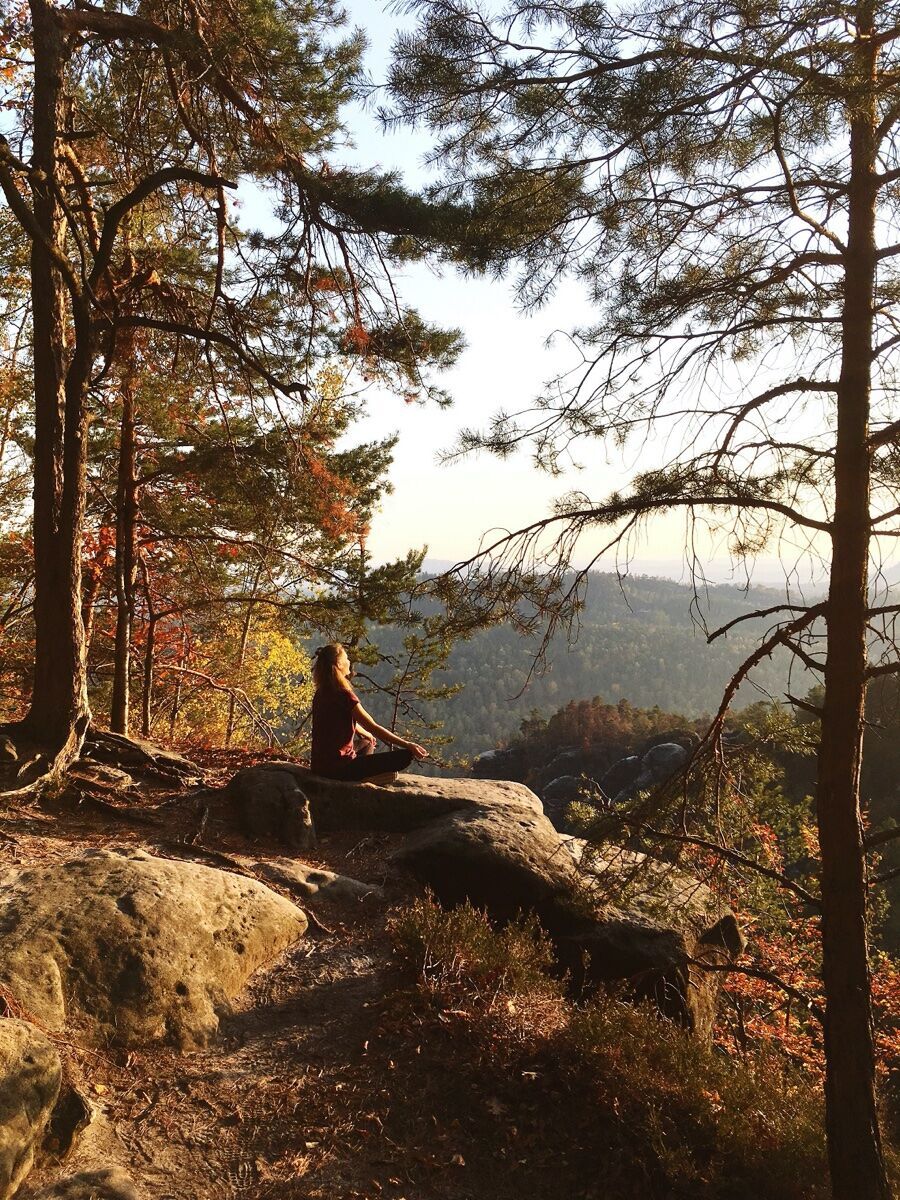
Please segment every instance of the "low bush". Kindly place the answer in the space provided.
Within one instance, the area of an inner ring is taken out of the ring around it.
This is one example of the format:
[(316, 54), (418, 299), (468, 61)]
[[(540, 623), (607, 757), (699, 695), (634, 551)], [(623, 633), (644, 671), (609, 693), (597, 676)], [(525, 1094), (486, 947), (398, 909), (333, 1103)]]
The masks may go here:
[(540, 1073), (547, 1093), (546, 1136), (585, 1160), (587, 1171), (602, 1170), (608, 1200), (703, 1197), (713, 1200), (817, 1200), (828, 1195), (822, 1102), (817, 1082), (771, 1051), (732, 1057), (699, 1042), (652, 1011), (605, 996), (582, 1008), (565, 999), (562, 985), (550, 976), (553, 950), (535, 922), (526, 920), (496, 930), (481, 913), (466, 905), (445, 913), (432, 899), (419, 900), (395, 918), (392, 929), (397, 956), (408, 979), (414, 980), (426, 1014), (437, 1015), (446, 1030), (450, 1013), (454, 1035), (471, 1037), (473, 1056), (506, 1070), (511, 1079)]
[(534, 917), (495, 929), (484, 914), (467, 903), (445, 912), (430, 896), (415, 901), (393, 920), (390, 927), (397, 959), (416, 977), (422, 987), (446, 1006), (453, 1007), (458, 1000), (479, 1011), (492, 1011), (501, 1000), (508, 1011), (508, 1001), (522, 997), (561, 998), (561, 985), (550, 976), (553, 960), (552, 946)]
[(701, 1194), (729, 1200), (765, 1196), (771, 1200), (798, 1200), (827, 1195), (823, 1105), (817, 1084), (771, 1050), (733, 1058), (701, 1043), (651, 1011), (607, 998), (571, 1014), (564, 1038), (569, 1069), (589, 1075), (593, 1100), (604, 1112), (616, 1114), (620, 1124), (619, 1153), (629, 1154), (638, 1145), (660, 1173), (673, 1196)]

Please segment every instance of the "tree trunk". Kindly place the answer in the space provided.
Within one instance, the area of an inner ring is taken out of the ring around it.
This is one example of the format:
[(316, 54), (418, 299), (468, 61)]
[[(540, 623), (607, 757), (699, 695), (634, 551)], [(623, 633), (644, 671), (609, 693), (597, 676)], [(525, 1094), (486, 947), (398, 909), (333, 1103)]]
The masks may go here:
[[(252, 598), (248, 604), (242, 628), (237, 665), (238, 679), (244, 666), (252, 619), (255, 598), (263, 572), (263, 564), (259, 563), (255, 572), (250, 594)], [(233, 692), (229, 698), (227, 722), (224, 746), (229, 749), (233, 738), (236, 720), (236, 698)]]
[[(866, 883), (859, 796), (867, 660), (866, 619), (868, 585), (870, 452), (867, 443), (872, 361), (876, 184), (875, 175), (874, 108), (862, 101), (851, 114), (851, 172), (837, 427), (831, 576), (827, 609), (828, 645), (817, 793), (817, 808), (821, 861), (823, 972), (825, 994), (826, 1118), (829, 1159), (834, 1200), (885, 1200), (889, 1195), (877, 1116), (867, 936)], [(864, 90), (875, 69), (874, 52), (864, 47), (859, 53), (865, 73), (861, 80)]]
[(116, 596), (117, 601), (114, 670), (110, 722), (112, 731), (127, 735), (129, 731), (130, 683), (130, 658), (135, 609), (137, 491), (136, 456), (136, 423), (133, 381), (127, 368), (122, 393), (122, 409), (116, 503), (116, 541), (115, 564)]
[[(169, 730), (169, 741), (174, 742), (178, 718), (180, 714), (183, 678), (183, 674), (179, 671), (176, 675), (175, 691), (170, 715)], [(178, 666), (183, 669), (187, 660), (187, 647), (188, 643), (187, 632), (183, 628), (181, 651)]]
[(151, 729), (151, 714), (156, 625), (158, 618), (154, 608), (149, 573), (146, 563), (142, 557), (141, 566), (148, 615), (143, 667), (142, 696), (142, 715), (141, 728), (143, 738), (149, 738)]
[(48, 248), (63, 246), (65, 229), (55, 189), (57, 136), (61, 117), (66, 46), (47, 0), (31, 0), (34, 53), (33, 205), (35, 219), (43, 237), (32, 242), (31, 277), (34, 347), (35, 439), (34, 443), (35, 669), (31, 705), (24, 723), (29, 735), (52, 749), (60, 767), (78, 753), (90, 717), (87, 693), (85, 640), (81, 609), (81, 550), (85, 496), (87, 413), (86, 391), (91, 362), (90, 314), (85, 298), (71, 306), (75, 341), (67, 357), (65, 287)]
[[(242, 628), (237, 663), (237, 672), (239, 680), (244, 665), (252, 620), (253, 607), (252, 602), (248, 604)], [(229, 698), (226, 730), (224, 744), (227, 749), (231, 746), (236, 722), (236, 699), (233, 691)], [(260, 576), (258, 571), (254, 587), (254, 593)]]
[(92, 642), (93, 626), (97, 600), (101, 589), (103, 574), (102, 564), (97, 561), (88, 565), (87, 570), (83, 568), (82, 579), (81, 613), (85, 644), (85, 654), (89, 653)]

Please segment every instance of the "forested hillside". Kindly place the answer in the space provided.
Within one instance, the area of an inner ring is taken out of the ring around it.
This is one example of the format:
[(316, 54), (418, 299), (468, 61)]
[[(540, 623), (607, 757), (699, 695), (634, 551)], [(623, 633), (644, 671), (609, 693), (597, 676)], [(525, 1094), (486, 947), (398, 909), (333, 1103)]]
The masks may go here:
[[(693, 717), (716, 711), (729, 679), (757, 645), (768, 619), (750, 619), (708, 645), (706, 633), (749, 613), (780, 603), (784, 596), (770, 589), (717, 586), (696, 594), (692, 587), (671, 581), (638, 576), (621, 581), (615, 574), (592, 573), (574, 645), (560, 632), (551, 643), (545, 668), (529, 676), (536, 647), (507, 626), (487, 629), (453, 647), (445, 670), (436, 671), (435, 680), (463, 688), (456, 697), (421, 706), (430, 719), (443, 723), (441, 732), (453, 738), (445, 752), (450, 758), (468, 758), (500, 744), (516, 732), (522, 719), (535, 711), (546, 717), (569, 701), (600, 697), (613, 703), (623, 698), (639, 708), (655, 707)], [(801, 696), (811, 684), (808, 675), (782, 650), (762, 662), (738, 693), (736, 708), (766, 697), (783, 699), (787, 689)], [(384, 629), (372, 636), (386, 654), (396, 650), (400, 635)]]

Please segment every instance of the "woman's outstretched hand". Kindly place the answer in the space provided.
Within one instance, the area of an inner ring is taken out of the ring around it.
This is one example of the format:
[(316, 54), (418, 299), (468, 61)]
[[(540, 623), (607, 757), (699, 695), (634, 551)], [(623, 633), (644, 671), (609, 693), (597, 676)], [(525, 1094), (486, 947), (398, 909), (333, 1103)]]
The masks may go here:
[(407, 747), (412, 753), (415, 759), (420, 760), (424, 759), (428, 757), (428, 750), (419, 744), (409, 742), (411, 743), (407, 743)]

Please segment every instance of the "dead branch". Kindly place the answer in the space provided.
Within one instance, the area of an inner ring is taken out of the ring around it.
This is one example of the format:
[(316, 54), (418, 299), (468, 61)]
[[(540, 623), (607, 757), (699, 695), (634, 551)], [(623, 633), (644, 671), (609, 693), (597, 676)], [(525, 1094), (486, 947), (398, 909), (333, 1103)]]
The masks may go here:
[(758, 979), (776, 986), (788, 996), (802, 1004), (817, 1021), (824, 1024), (825, 1014), (824, 1009), (813, 999), (774, 973), (761, 968), (751, 966), (726, 963), (712, 963), (689, 957), (689, 964), (705, 971), (724, 973), (735, 973)]

